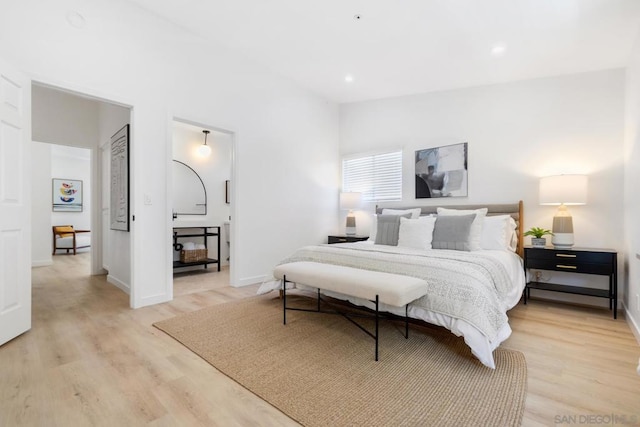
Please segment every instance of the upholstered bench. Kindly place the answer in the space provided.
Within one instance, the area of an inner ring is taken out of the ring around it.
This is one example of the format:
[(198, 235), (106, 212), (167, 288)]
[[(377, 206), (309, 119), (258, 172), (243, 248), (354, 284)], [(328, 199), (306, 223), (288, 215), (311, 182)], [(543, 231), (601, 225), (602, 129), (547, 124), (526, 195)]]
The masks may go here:
[[(375, 335), (356, 323), (358, 327), (375, 339), (375, 360), (378, 361), (378, 322), (380, 317), (379, 308), (380, 303), (398, 307), (405, 307), (405, 337), (408, 338), (408, 319), (407, 312), (409, 303), (425, 295), (427, 291), (427, 282), (421, 279), (402, 275), (372, 271), (336, 265), (305, 261), (282, 264), (274, 268), (274, 277), (283, 281), (283, 323), (286, 324), (286, 310), (323, 312), (320, 309), (320, 290), (335, 292), (372, 301), (375, 305), (374, 315), (375, 321)], [(318, 293), (318, 304), (316, 310), (312, 310), (288, 307), (286, 303), (286, 282), (292, 282), (316, 288)], [(330, 312), (340, 314), (355, 323), (345, 312)]]

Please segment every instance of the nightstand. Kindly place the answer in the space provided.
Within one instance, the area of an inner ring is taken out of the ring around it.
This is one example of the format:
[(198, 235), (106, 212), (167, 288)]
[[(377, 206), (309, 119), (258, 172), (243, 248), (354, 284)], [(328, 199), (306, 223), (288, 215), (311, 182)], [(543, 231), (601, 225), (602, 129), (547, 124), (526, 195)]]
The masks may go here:
[(365, 241), (369, 239), (369, 236), (353, 235), (329, 235), (328, 238), (328, 244), (343, 243), (349, 243), (354, 242)]
[(572, 248), (568, 249), (550, 248), (536, 248), (529, 246), (524, 248), (524, 269), (530, 269), (558, 271), (598, 275), (604, 275), (609, 277), (609, 289), (597, 289), (534, 281), (527, 283), (524, 292), (524, 304), (530, 297), (530, 290), (535, 289), (575, 294), (609, 299), (609, 309), (613, 311), (613, 318), (617, 319), (617, 251), (608, 249)]

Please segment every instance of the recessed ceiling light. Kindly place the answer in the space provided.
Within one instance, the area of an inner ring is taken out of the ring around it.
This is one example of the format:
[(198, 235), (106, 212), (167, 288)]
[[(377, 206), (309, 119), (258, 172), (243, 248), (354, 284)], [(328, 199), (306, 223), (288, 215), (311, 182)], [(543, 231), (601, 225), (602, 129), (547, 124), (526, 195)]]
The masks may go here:
[(491, 49), (491, 55), (495, 57), (499, 57), (503, 56), (506, 52), (506, 48), (507, 49), (505, 44), (499, 43), (501, 44), (495, 44)]
[(362, 15), (358, 14), (354, 15), (353, 19), (357, 21), (361, 20), (362, 19)]
[(353, 76), (349, 74), (345, 76), (345, 81), (349, 83), (353, 81)]
[(84, 17), (79, 12), (75, 11), (71, 11), (66, 14), (66, 19), (69, 24), (75, 28), (79, 29), (83, 29), (86, 25), (86, 21)]

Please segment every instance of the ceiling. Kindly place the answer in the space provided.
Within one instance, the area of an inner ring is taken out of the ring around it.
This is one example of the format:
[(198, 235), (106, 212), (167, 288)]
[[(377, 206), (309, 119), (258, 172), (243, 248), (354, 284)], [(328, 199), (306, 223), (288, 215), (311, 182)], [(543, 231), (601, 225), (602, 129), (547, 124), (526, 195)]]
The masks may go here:
[[(640, 29), (640, 0), (331, 0), (313, 1), (291, 0), (182, 0), (130, 0), (138, 5), (198, 34), (210, 41), (264, 66), (333, 101), (342, 103), (557, 75), (622, 67), (626, 65)], [(502, 54), (494, 55), (491, 50), (497, 45), (505, 49)], [(349, 74), (354, 81), (344, 81)]]

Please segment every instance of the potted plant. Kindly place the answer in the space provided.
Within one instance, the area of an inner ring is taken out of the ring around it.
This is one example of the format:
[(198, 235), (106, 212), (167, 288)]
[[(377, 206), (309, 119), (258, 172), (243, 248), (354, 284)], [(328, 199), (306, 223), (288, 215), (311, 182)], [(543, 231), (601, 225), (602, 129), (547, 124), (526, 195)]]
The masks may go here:
[(553, 233), (549, 230), (538, 227), (533, 227), (525, 232), (523, 236), (532, 236), (531, 241), (533, 247), (546, 247), (546, 239), (542, 236), (549, 235), (553, 235)]

